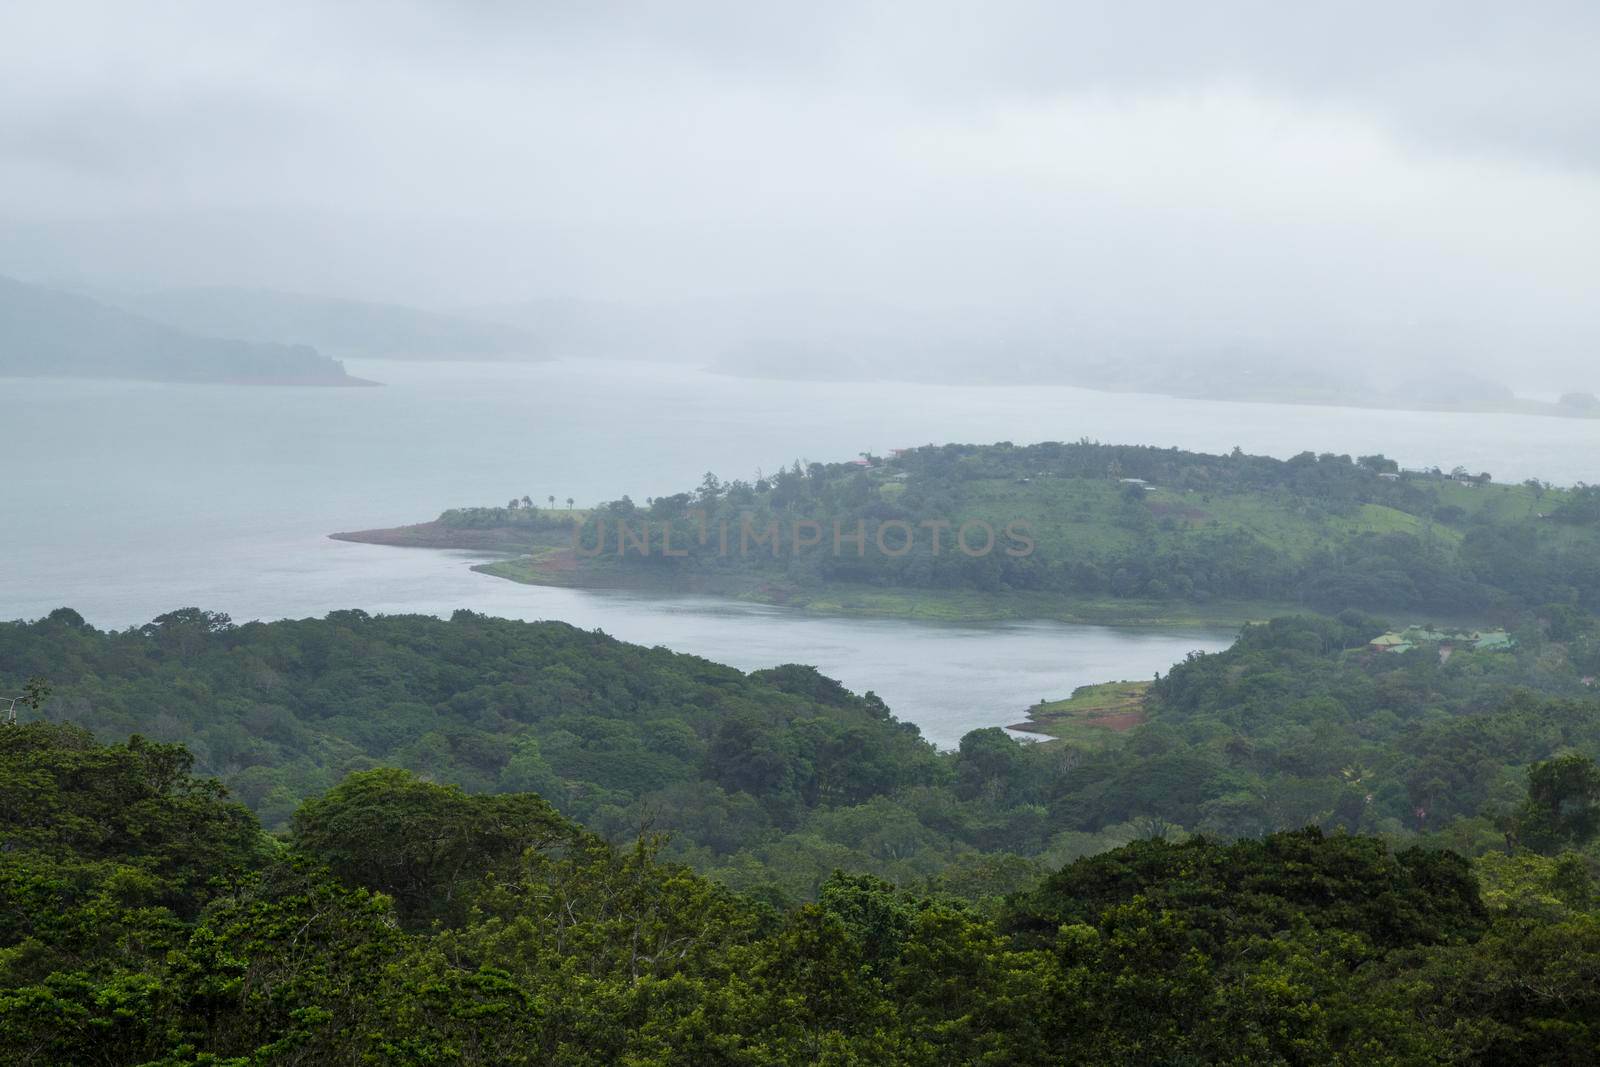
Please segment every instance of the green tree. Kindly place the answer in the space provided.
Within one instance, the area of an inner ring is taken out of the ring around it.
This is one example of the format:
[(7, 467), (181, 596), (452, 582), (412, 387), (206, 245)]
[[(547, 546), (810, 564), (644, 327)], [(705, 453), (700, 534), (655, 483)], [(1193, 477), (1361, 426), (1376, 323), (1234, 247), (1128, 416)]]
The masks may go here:
[(1563, 847), (1580, 847), (1592, 839), (1600, 828), (1600, 769), (1589, 756), (1573, 753), (1533, 764), (1528, 771), (1528, 797), (1514, 818), (1513, 833), (1516, 842), (1538, 851), (1548, 853)]
[(412, 927), (435, 920), (459, 924), (488, 873), (504, 870), (528, 849), (544, 849), (573, 841), (582, 834), (535, 794), (467, 795), (457, 787), (433, 785), (404, 770), (384, 768), (350, 775), (326, 795), (305, 802), (292, 819), (296, 845), (308, 855), (325, 864), (348, 886), (364, 886), (390, 895), (402, 920)]

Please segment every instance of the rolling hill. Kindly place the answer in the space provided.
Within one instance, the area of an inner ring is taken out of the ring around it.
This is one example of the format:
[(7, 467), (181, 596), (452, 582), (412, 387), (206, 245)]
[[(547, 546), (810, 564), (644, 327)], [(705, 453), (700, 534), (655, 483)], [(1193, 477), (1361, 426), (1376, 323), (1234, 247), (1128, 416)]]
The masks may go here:
[(375, 385), (347, 374), (342, 364), (307, 346), (266, 343), (195, 334), (77, 294), (0, 278), (0, 376), (35, 377), (86, 377), (245, 384), (306, 385)]

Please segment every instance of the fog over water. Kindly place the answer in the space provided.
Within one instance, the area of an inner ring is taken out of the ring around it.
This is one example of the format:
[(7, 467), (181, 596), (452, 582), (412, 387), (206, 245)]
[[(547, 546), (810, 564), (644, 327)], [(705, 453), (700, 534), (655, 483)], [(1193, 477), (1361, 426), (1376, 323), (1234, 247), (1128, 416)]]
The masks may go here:
[(1286, 455), (1305, 449), (1357, 454), (1383, 450), (1407, 465), (1465, 465), (1505, 480), (1600, 481), (1600, 421), (1512, 416), (1431, 414), (1206, 402), (1050, 387), (1001, 388), (771, 382), (630, 362), (577, 361), (532, 365), (373, 362), (352, 364), (354, 372), (388, 382), (382, 389), (260, 389), (102, 381), (0, 380), (0, 396), (10, 414), (0, 466), (6, 491), (0, 617), (34, 617), (68, 604), (100, 626), (129, 626), (181, 605), (227, 611), (238, 620), (318, 615), (339, 608), (444, 614), (463, 607), (508, 617), (557, 619), (751, 669), (787, 661), (813, 663), (859, 690), (873, 689), (943, 744), (975, 725), (1010, 724), (1030, 702), (1111, 677), (1149, 677), (1195, 648), (1221, 648), (1229, 633), (1148, 633), (1054, 624), (948, 627), (888, 620), (826, 619), (778, 609), (691, 598), (664, 598), (523, 586), (469, 572), (470, 555), (331, 542), (329, 532), (424, 520), (448, 506), (498, 503), (515, 494), (589, 504), (628, 493), (639, 499), (689, 488), (709, 469), (728, 479), (801, 459), (827, 461), (925, 443), (1095, 439)]
[(512, 314), (520, 303), (547, 329), (573, 299), (662, 313), (645, 320), (739, 354), (783, 343), (891, 368), (938, 350), (953, 376), (1017, 356), (1045, 378), (1060, 363), (1127, 358), (1405, 381), (1474, 371), (1513, 387), (1599, 390), (1600, 94), (1591, 70), (1600, 45), (1600, 7), (1577, 0), (1530, 3), (1183, 4), (1018, 0), (987, 4), (824, 1), (780, 8), (729, 2), (533, 4), (358, 0), (350, 3), (55, 0), (0, 9), (0, 274), (123, 292), (182, 286), (250, 286)]

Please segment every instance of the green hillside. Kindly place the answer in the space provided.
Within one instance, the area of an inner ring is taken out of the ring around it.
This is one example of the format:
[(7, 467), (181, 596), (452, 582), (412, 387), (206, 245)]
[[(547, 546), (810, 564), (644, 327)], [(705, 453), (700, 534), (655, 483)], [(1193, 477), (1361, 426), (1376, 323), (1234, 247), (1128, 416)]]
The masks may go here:
[[(1386, 610), (1430, 613), (1445, 619), (1493, 619), (1551, 602), (1600, 607), (1600, 489), (1498, 484), (1485, 474), (1404, 471), (1382, 456), (1299, 455), (1287, 460), (1242, 454), (1218, 455), (1086, 442), (930, 446), (854, 463), (793, 465), (769, 476), (724, 482), (709, 473), (700, 488), (636, 502), (624, 497), (575, 516), (529, 509), (474, 509), (474, 529), (503, 529), (496, 548), (523, 547), (521, 557), (481, 565), (485, 573), (525, 582), (693, 591), (833, 610), (939, 618), (1049, 617), (1108, 622), (1259, 619), (1284, 610)], [(459, 544), (446, 533), (466, 523), (460, 511), (431, 523), (438, 545)], [(354, 538), (384, 541), (384, 531), (368, 531)]]

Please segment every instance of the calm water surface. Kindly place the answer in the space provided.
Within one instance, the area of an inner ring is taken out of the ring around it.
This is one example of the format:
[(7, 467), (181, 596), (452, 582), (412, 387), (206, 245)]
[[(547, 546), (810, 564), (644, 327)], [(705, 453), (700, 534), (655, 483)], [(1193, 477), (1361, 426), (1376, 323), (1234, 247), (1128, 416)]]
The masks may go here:
[(461, 606), (508, 617), (557, 619), (751, 669), (781, 662), (810, 662), (857, 690), (872, 689), (938, 742), (950, 744), (969, 728), (1014, 722), (1027, 704), (1093, 681), (1152, 675), (1194, 649), (1223, 647), (1227, 632), (1155, 633), (1042, 623), (959, 628), (885, 620), (830, 619), (698, 598), (661, 598), (520, 586), (469, 572), (467, 555), (328, 542), (330, 531), (415, 522), (450, 506), (502, 501), (516, 494), (589, 503), (626, 494), (639, 498), (690, 488), (708, 471), (743, 478), (797, 459), (827, 461), (925, 443), (1094, 439), (1215, 451), (1385, 453), (1408, 465), (1468, 466), (1505, 480), (1600, 481), (1600, 422), (1504, 415), (1462, 415), (1207, 402), (1070, 389), (769, 382), (624, 362), (564, 362), (544, 365), (349, 363), (351, 373), (387, 382), (379, 389), (256, 389), (140, 383), (0, 379), (0, 488), (0, 618), (28, 618), (68, 604), (100, 626), (128, 626), (180, 605), (227, 611), (237, 619), (302, 617), (340, 608), (445, 614)]

